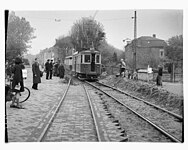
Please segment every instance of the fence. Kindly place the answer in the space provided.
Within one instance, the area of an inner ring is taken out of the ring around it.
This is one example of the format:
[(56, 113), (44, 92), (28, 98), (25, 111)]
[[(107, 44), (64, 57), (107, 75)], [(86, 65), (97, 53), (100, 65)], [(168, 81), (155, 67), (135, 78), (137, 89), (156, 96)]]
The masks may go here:
[[(183, 73), (174, 73), (174, 80), (171, 74), (166, 71), (164, 71), (163, 74), (163, 81), (166, 82), (183, 82)], [(148, 80), (152, 81), (151, 80), (155, 82), (156, 80), (157, 74), (159, 73), (150, 73), (152, 74), (144, 73), (138, 73), (138, 79), (141, 80), (148, 81)], [(108, 75), (116, 75), (120, 73), (120, 68), (116, 66), (106, 66), (103, 68), (103, 72), (106, 71)], [(125, 76), (128, 77), (128, 72), (132, 72), (132, 70), (128, 69), (126, 69), (126, 71)]]
[[(174, 73), (174, 80), (171, 74), (167, 73), (163, 73), (163, 77), (162, 77), (164, 82), (183, 82), (183, 74), (181, 73)], [(157, 73), (153, 73), (153, 81), (155, 81), (157, 76)]]

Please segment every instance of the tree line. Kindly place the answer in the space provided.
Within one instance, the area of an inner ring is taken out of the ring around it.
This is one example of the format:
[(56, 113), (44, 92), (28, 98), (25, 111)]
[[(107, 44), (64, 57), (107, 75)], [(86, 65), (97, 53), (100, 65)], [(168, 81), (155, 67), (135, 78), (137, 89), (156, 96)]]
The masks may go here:
[(6, 60), (12, 61), (10, 60), (14, 59), (17, 56), (23, 56), (24, 52), (25, 54), (31, 46), (30, 43), (32, 39), (36, 38), (36, 36), (34, 36), (34, 32), (35, 30), (25, 18), (19, 18), (19, 17), (15, 15), (15, 12), (11, 12), (9, 15), (8, 20), (7, 34), (6, 49)]

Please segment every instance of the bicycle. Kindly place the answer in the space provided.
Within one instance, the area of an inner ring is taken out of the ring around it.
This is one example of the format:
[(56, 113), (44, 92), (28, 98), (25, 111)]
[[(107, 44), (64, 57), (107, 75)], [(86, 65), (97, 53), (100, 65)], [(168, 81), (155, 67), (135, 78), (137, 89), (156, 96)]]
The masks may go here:
[[(13, 98), (16, 94), (16, 92), (13, 92), (12, 89), (12, 78), (10, 78), (9, 81), (10, 83), (9, 84), (5, 84), (5, 100), (6, 102), (11, 101), (12, 101)], [(24, 91), (22, 92), (18, 92), (20, 93), (19, 102), (20, 103), (22, 103), (28, 100), (30, 96), (30, 90), (26, 87), (24, 85)]]

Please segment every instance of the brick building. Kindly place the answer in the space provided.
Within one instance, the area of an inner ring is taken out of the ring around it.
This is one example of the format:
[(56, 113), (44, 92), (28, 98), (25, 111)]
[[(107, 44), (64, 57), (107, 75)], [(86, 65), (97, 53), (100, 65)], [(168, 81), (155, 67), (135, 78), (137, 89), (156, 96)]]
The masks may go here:
[(155, 33), (153, 36), (142, 36), (132, 41), (125, 46), (125, 59), (129, 67), (132, 68), (134, 67), (134, 43), (136, 40), (136, 69), (147, 68), (148, 66), (148, 65), (153, 68), (156, 68), (161, 62), (163, 58), (164, 60), (165, 54), (164, 49), (167, 44), (166, 43), (164, 40), (156, 38), (156, 37)]

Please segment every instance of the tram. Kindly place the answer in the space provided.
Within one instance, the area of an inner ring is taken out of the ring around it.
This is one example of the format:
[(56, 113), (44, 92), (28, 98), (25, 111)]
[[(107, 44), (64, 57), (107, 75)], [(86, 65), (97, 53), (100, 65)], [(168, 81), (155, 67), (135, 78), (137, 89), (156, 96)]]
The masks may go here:
[(98, 79), (101, 73), (101, 55), (99, 51), (92, 49), (87, 49), (89, 50), (85, 50), (78, 53), (79, 52), (76, 52), (71, 56), (66, 57), (65, 60), (65, 65), (72, 69), (72, 71), (78, 78), (85, 79)]
[(70, 56), (65, 57), (64, 64), (65, 64), (65, 68), (71, 71), (72, 71), (72, 55)]

